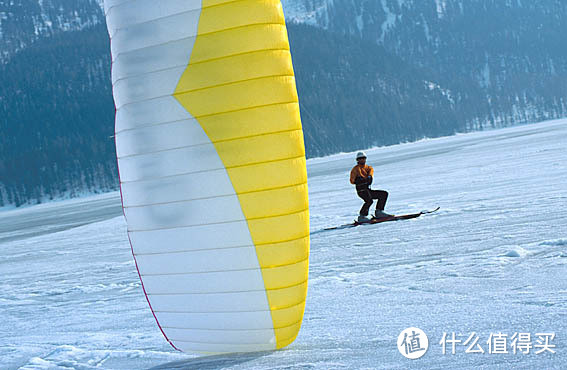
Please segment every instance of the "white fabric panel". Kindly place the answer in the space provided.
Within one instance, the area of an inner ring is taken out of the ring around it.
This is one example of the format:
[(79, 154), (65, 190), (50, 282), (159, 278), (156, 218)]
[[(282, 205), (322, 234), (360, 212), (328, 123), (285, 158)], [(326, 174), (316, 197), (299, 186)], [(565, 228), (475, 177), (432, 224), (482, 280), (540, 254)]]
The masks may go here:
[[(165, 230), (147, 231), (129, 231), (129, 237), (133, 246), (135, 255), (160, 252), (161, 253), (206, 249), (227, 248), (253, 245), (246, 221), (235, 222), (222, 224), (222, 227), (216, 224), (177, 228)], [(187, 244), (188, 235), (190, 235), (191, 244)]]
[(276, 344), (263, 344), (265, 343), (257, 344), (214, 344), (180, 341), (176, 341), (175, 345), (179, 350), (187, 352), (196, 352), (212, 354), (245, 352), (268, 351), (276, 349)]
[(247, 330), (237, 330), (233, 331), (225, 330), (212, 330), (190, 329), (163, 328), (163, 329), (171, 340), (176, 341), (188, 340), (206, 343), (239, 344), (272, 343), (276, 342), (274, 331), (271, 329)]
[[(212, 293), (252, 291), (261, 291), (265, 289), (260, 269), (252, 269), (250, 270), (213, 272), (203, 273), (198, 273), (172, 276), (168, 275), (157, 275), (143, 276), (145, 290), (149, 293), (174, 294), (177, 293)], [(197, 326), (188, 326), (170, 322), (170, 326), (194, 328)], [(181, 258), (177, 264), (179, 265), (184, 262)], [(212, 261), (205, 261), (209, 266)], [(138, 262), (141, 256), (137, 256)], [(254, 247), (248, 247), (253, 250)]]
[(153, 21), (131, 26), (127, 28), (121, 28), (113, 34), (111, 46), (112, 55), (116, 58), (122, 53), (140, 49), (179, 40), (197, 36), (197, 28), (201, 10), (193, 11), (159, 19)]
[[(188, 113), (173, 96), (168, 96), (147, 101), (134, 103), (122, 107), (116, 111), (116, 123), (115, 132), (119, 133), (122, 131), (140, 127), (190, 119), (194, 121), (198, 125), (195, 119), (191, 117)], [(118, 141), (116, 145), (121, 145)]]
[(107, 14), (111, 8), (115, 7), (115, 6), (129, 2), (134, 2), (139, 0), (104, 0), (104, 10), (105, 14)]
[[(118, 159), (120, 171), (120, 178), (122, 182), (134, 181), (199, 172), (225, 168), (219, 157), (213, 144), (206, 144), (208, 145), (196, 146), (168, 151)], [(215, 179), (210, 179), (210, 181), (215, 181)], [(117, 146), (121, 145), (118, 141)]]
[(214, 293), (208, 294), (186, 294), (158, 295), (148, 294), (148, 298), (154, 310), (156, 311), (179, 312), (182, 307), (184, 312), (220, 312), (259, 311), (268, 310), (266, 292), (264, 291), (252, 291), (248, 292)]
[(206, 352), (237, 352), (275, 349), (275, 337), (271, 315), (261, 271), (249, 230), (231, 182), (215, 148), (197, 121), (172, 95), (189, 62), (197, 32), (201, 0), (104, 0), (108, 27), (111, 37), (113, 89), (116, 109), (116, 144), (124, 209), (132, 248), (145, 290), (159, 324), (168, 338), (178, 349)]
[[(170, 16), (189, 11), (201, 10), (201, 0), (187, 0), (183, 1), (175, 0), (136, 0), (138, 1), (124, 2), (116, 5), (112, 8), (108, 8), (106, 16), (110, 35), (113, 36), (115, 32), (118, 28), (124, 28), (133, 25), (146, 22), (160, 18), (164, 18)], [(143, 12), (138, 11), (141, 7), (146, 11)]]
[(234, 192), (230, 179), (226, 173), (226, 169), (210, 171), (144, 181), (122, 183), (123, 205), (127, 207), (188, 200), (230, 195), (235, 193)]
[(122, 105), (131, 104), (129, 103), (144, 101), (173, 94), (180, 77), (183, 73), (186, 67), (179, 67), (147, 74), (139, 75), (133, 77), (122, 79), (116, 82), (113, 87), (116, 108), (119, 109)]
[(245, 220), (241, 210), (240, 203), (236, 195), (227, 196), (200, 200), (195, 200), (176, 203), (145, 206), (139, 207), (124, 208), (125, 216), (129, 227), (131, 231), (142, 230), (164, 229), (187, 226), (229, 222), (236, 221)]
[(194, 120), (184, 120), (160, 125), (147, 127), (126, 131), (116, 134), (120, 143), (117, 147), (117, 154), (118, 158), (126, 156), (174, 149), (186, 146), (201, 145), (211, 142), (198, 123)]
[[(188, 274), (204, 272), (227, 271), (236, 270), (253, 269), (258, 267), (258, 263), (256, 260), (256, 252), (253, 246), (246, 247), (208, 250), (203, 250), (177, 253), (142, 255), (136, 257), (140, 273), (144, 277), (148, 275), (171, 274)], [(155, 291), (151, 291), (151, 293), (161, 293), (165, 292), (157, 286)], [(188, 239), (187, 244), (192, 243)], [(187, 279), (190, 276), (183, 276)], [(175, 280), (181, 276), (176, 276)], [(167, 289), (164, 284), (163, 289)]]
[[(184, 67), (191, 54), (195, 39), (191, 38), (168, 43), (120, 54), (113, 60), (112, 73), (112, 84), (119, 80), (129, 76), (134, 76), (177, 67)], [(167, 58), (163, 58), (162, 55), (167, 55)]]
[(160, 322), (165, 327), (173, 327), (203, 329), (223, 329), (232, 330), (255, 329), (265, 329), (272, 328), (273, 325), (270, 311), (258, 311), (259, 312), (217, 313), (180, 313), (158, 312)]

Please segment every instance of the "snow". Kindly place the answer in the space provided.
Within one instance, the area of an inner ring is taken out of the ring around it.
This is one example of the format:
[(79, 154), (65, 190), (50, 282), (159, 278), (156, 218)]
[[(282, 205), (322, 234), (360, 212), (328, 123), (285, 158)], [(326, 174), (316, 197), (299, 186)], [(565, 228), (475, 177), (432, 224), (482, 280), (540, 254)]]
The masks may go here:
[(383, 23), (381, 27), (381, 34), (379, 38), (379, 42), (382, 43), (384, 42), (384, 39), (389, 29), (394, 26), (396, 21), (397, 21), (397, 15), (392, 12), (388, 6), (387, 1), (385, 0), (381, 0), (382, 7), (386, 15), (386, 19)]
[[(403, 213), (441, 206), (441, 211), (417, 219), (342, 230), (320, 232), (326, 227), (352, 222), (361, 204), (346, 177), (354, 161), (352, 152), (308, 161), (312, 236), (309, 291), (303, 327), (297, 340), (284, 351), (203, 357), (175, 352), (162, 337), (145, 300), (130, 251), (118, 193), (48, 204), (0, 213), (0, 310), (3, 322), (0, 334), (0, 362), (3, 368), (43, 369), (64, 368), (98, 369), (167, 368), (227, 368), (236, 369), (291, 368), (538, 368), (567, 368), (567, 225), (564, 214), (567, 186), (567, 119), (491, 131), (479, 132), (367, 150), (369, 163), (375, 167), (375, 187), (391, 192), (386, 212)], [(487, 339), (500, 331), (510, 337), (517, 332), (530, 332), (535, 346), (537, 333), (554, 332), (555, 354), (488, 354)], [(402, 329), (420, 327), (429, 337), (430, 348), (423, 358), (409, 361), (398, 352), (395, 344)], [(474, 331), (485, 354), (468, 354), (460, 343), (456, 355), (444, 354), (439, 343), (444, 333), (454, 333), (464, 342)]]
[(421, 16), (424, 29), (424, 33), (427, 41), (429, 42), (427, 43), (431, 43), (433, 39), (431, 35), (429, 26), (425, 17), (422, 13)]
[(425, 87), (431, 91), (438, 90), (442, 95), (446, 97), (448, 101), (452, 104), (455, 104), (455, 102), (450, 89), (443, 88), (439, 85), (433, 82), (429, 81), (424, 81)]
[(284, 11), (285, 17), (288, 22), (303, 23), (315, 26), (320, 25), (320, 18), (326, 19), (328, 7), (333, 4), (333, 0), (318, 0), (308, 3), (303, 1), (291, 0), (282, 0), (282, 4)]
[(447, 4), (446, 0), (435, 0), (436, 5), (436, 9), (438, 18), (442, 18), (444, 15), (446, 11), (446, 8)]
[(480, 74), (480, 81), (481, 86), (488, 88), (491, 84), (491, 74), (490, 67), (488, 61), (488, 57), (486, 57), (487, 59), (482, 70)]

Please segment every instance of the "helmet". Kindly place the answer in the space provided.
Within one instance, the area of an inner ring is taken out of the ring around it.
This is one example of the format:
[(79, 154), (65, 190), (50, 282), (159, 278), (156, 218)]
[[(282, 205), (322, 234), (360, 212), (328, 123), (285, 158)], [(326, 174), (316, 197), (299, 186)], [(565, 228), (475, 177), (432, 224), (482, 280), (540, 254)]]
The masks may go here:
[(356, 156), (356, 158), (357, 160), (361, 158), (366, 158), (366, 157), (365, 153), (361, 151), (362, 152), (358, 152)]

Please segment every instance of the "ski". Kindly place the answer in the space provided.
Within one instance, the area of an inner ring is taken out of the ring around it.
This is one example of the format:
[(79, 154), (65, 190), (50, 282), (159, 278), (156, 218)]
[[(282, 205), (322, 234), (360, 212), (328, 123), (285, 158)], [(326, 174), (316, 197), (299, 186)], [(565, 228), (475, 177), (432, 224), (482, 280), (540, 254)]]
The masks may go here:
[(432, 210), (425, 210), (417, 213), (398, 215), (393, 215), (389, 217), (380, 218), (376, 219), (377, 218), (373, 218), (368, 222), (359, 222), (356, 220), (352, 223), (342, 225), (323, 229), (322, 231), (335, 230), (339, 230), (343, 229), (350, 228), (362, 225), (369, 225), (381, 223), (385, 222), (394, 221), (404, 220), (416, 218), (426, 214), (430, 214), (438, 211), (441, 207), (438, 207)]
[(379, 218), (373, 218), (368, 222), (359, 222), (355, 220), (353, 225), (356, 226), (370, 224), (374, 224), (392, 221), (404, 220), (416, 218), (421, 216), (421, 215), (433, 213), (439, 211), (440, 207), (435, 208), (437, 209), (426, 211), (422, 211), (418, 213), (399, 215), (393, 215), (389, 217)]

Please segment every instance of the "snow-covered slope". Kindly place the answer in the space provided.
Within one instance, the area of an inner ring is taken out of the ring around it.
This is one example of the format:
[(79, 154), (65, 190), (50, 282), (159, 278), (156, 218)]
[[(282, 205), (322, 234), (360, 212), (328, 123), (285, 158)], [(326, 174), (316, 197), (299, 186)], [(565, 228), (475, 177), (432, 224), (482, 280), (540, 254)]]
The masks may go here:
[(318, 25), (320, 26), (326, 24), (326, 22), (322, 22), (328, 14), (327, 11), (329, 3), (329, 0), (313, 0), (309, 1), (295, 0), (281, 0), (287, 22), (290, 21), (300, 23), (305, 23), (313, 25)]
[[(288, 19), (313, 24), (335, 33), (352, 34), (381, 45), (388, 51), (414, 66), (424, 67), (436, 71), (435, 82), (447, 89), (459, 91), (455, 94), (456, 101), (474, 99), (466, 104), (478, 107), (486, 105), (491, 106), (489, 115), (476, 113), (482, 121), (489, 121), (499, 127), (503, 123), (527, 121), (517, 115), (526, 112), (531, 115), (528, 120), (563, 117), (567, 108), (563, 80), (567, 74), (567, 54), (563, 46), (562, 31), (567, 23), (567, 2), (539, 0), (527, 1), (404, 0), (337, 1), (333, 0), (286, 0), (283, 5)], [(545, 105), (546, 116), (537, 116)], [(556, 91), (562, 91), (553, 97)]]
[(28, 46), (39, 38), (53, 35), (61, 32), (79, 30), (104, 22), (103, 15), (101, 10), (102, 0), (0, 0), (0, 63), (4, 62), (14, 53)]
[[(566, 144), (567, 120), (563, 120), (368, 150), (369, 162), (376, 168), (375, 185), (391, 192), (387, 210), (396, 213), (441, 206), (440, 212), (414, 220), (335, 231), (321, 232), (326, 227), (351, 222), (361, 204), (347, 179), (354, 155), (344, 154), (309, 161), (309, 175), (312, 239), (309, 292), (304, 324), (299, 337), (288, 349), (276, 352), (200, 358), (175, 352), (162, 337), (144, 298), (129, 247), (118, 193), (77, 201), (67, 201), (0, 213), (0, 279), (2, 326), (0, 333), (0, 364), (7, 369), (79, 368), (83, 369), (182, 368), (223, 368), (246, 369), (273, 368), (481, 368), (510, 367), (558, 369), (567, 367), (567, 225), (564, 214), (567, 186)], [(536, 333), (555, 333), (555, 353), (530, 354), (488, 354), (488, 335), (502, 332), (510, 337), (516, 332), (528, 332), (536, 346)], [(411, 361), (404, 358), (395, 347), (399, 332), (413, 325), (429, 334), (430, 349), (422, 359)], [(443, 354), (439, 342), (445, 331), (463, 341), (474, 331), (485, 354), (465, 354), (466, 346), (457, 345), (457, 355)], [(70, 229), (82, 220), (86, 225)]]

